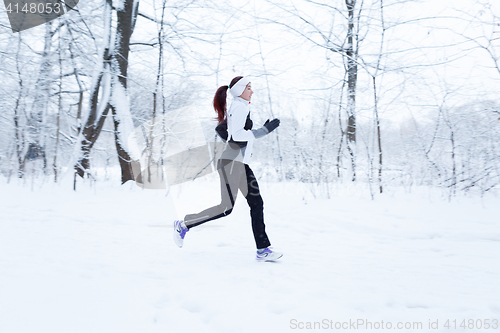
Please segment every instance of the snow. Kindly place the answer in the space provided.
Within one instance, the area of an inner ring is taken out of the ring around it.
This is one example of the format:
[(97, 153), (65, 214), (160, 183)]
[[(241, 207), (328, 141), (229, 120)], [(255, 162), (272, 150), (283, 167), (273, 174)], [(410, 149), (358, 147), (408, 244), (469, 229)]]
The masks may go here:
[[(274, 248), (284, 252), (284, 257), (274, 264), (254, 261), (254, 246), (247, 203), (239, 197), (232, 215), (189, 230), (182, 250), (176, 247), (172, 239), (171, 220), (204, 208), (219, 201), (217, 177), (213, 174), (203, 179), (173, 187), (167, 197), (165, 191), (143, 190), (130, 182), (120, 187), (109, 182), (86, 184), (79, 182), (77, 192), (72, 191), (70, 185), (37, 185), (7, 184), (1, 179), (0, 233), (0, 332), (14, 333), (27, 332), (93, 332), (269, 332), (324, 331), (305, 329), (305, 325), (326, 320), (340, 323), (359, 320), (378, 322), (423, 322), (423, 330), (404, 329), (405, 332), (427, 331), (429, 321), (439, 320), (440, 332), (460, 331), (442, 327), (446, 320), (500, 319), (500, 297), (498, 256), (500, 248), (499, 199), (491, 197), (483, 199), (459, 197), (449, 202), (427, 188), (411, 193), (396, 190), (370, 201), (367, 191), (343, 185), (334, 187), (332, 199), (312, 199), (305, 184), (260, 182), (265, 208), (267, 231)], [(304, 329), (294, 328), (292, 324), (303, 323)]]
[[(111, 104), (115, 107), (116, 111), (113, 117), (118, 121), (117, 137), (122, 147), (130, 156), (134, 160), (138, 160), (140, 156), (139, 152), (129, 148), (129, 137), (134, 130), (134, 127), (130, 107), (129, 97), (127, 91), (120, 82), (117, 75), (113, 75), (112, 80), (112, 89)], [(118, 69), (117, 64), (115, 69)]]

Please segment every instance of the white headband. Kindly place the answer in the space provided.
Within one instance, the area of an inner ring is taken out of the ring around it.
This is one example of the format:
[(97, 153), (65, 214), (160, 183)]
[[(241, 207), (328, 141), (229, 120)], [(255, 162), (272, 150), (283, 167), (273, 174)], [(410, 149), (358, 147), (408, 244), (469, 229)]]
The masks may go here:
[(249, 78), (243, 77), (229, 89), (233, 97), (237, 97), (241, 95), (244, 91), (246, 87), (250, 82)]

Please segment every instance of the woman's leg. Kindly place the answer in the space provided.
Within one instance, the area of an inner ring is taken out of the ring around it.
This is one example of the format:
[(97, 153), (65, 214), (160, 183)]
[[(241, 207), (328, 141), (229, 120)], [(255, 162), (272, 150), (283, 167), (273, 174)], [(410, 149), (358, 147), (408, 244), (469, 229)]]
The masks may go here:
[(229, 160), (218, 160), (218, 171), (220, 179), (221, 193), (221, 202), (219, 205), (208, 208), (196, 214), (189, 214), (184, 217), (184, 222), (188, 229), (218, 218), (229, 215), (234, 207), (234, 203), (236, 199), (241, 178), (245, 179), (245, 169), (242, 163)]
[(262, 249), (271, 245), (265, 230), (263, 207), (263, 202), (256, 178), (249, 166), (245, 164), (246, 181), (240, 183), (240, 189), (243, 194), (247, 193), (245, 197), (250, 208), (251, 219), (252, 223), (252, 228), (257, 249)]

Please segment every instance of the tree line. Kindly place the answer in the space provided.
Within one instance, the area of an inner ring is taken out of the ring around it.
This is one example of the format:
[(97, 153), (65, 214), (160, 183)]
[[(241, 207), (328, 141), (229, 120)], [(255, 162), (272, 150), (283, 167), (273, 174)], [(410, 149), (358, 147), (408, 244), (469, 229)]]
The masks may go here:
[[(500, 109), (491, 96), (500, 76), (499, 63), (500, 21), (493, 1), (470, 2), (474, 5), (468, 12), (458, 7), (427, 16), (421, 2), (412, 0), (258, 1), (246, 3), (197, 0), (168, 2), (164, 0), (89, 0), (78, 4), (75, 10), (35, 29), (12, 34), (5, 17), (0, 24), (0, 71), (4, 84), (0, 91), (1, 138), (0, 171), (6, 178), (51, 177), (57, 182), (63, 170), (74, 177), (75, 189), (78, 179), (94, 178), (93, 166), (106, 162), (119, 166), (122, 183), (137, 180), (138, 172), (151, 176), (151, 167), (158, 171), (168, 150), (169, 127), (154, 120), (172, 118), (180, 108), (198, 103), (206, 106), (206, 116), (201, 121), (211, 126), (210, 98), (214, 90), (234, 76), (251, 74), (259, 81), (253, 118), (262, 122), (271, 117), (281, 117), (283, 125), (275, 137), (257, 143), (256, 156), (265, 172), (277, 181), (292, 180), (316, 184), (340, 182), (367, 182), (372, 195), (383, 192), (385, 186), (398, 185), (406, 186), (429, 185), (441, 187), (450, 195), (465, 191), (477, 190), (483, 194), (496, 188), (500, 180), (498, 140)], [(130, 145), (130, 135), (145, 121), (164, 128), (146, 131), (144, 145), (138, 150)], [(475, 77), (459, 72), (448, 77), (446, 73), (478, 58), (483, 60), (473, 68)], [(215, 133), (207, 132), (208, 140), (216, 141)]]

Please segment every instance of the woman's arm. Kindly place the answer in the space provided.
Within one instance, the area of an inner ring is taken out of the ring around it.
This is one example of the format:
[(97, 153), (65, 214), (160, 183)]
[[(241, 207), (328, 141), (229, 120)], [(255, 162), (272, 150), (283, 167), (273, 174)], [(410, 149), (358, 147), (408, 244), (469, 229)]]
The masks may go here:
[(263, 127), (255, 130), (246, 130), (245, 125), (247, 121), (248, 109), (242, 106), (243, 107), (236, 107), (230, 115), (232, 124), (231, 122), (232, 139), (235, 141), (247, 141), (262, 137), (268, 134), (280, 125), (280, 121), (276, 118), (269, 122), (269, 120), (265, 123)]

